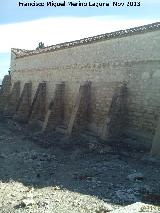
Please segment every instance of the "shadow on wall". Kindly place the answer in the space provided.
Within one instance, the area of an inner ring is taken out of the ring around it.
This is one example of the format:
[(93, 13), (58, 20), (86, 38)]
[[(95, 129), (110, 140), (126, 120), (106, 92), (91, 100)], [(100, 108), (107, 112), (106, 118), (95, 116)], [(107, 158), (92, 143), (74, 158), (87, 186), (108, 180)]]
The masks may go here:
[[(47, 82), (40, 82), (34, 97), (31, 101), (32, 91), (32, 83), (30, 82), (25, 83), (24, 87), (20, 95), (20, 81), (14, 83), (11, 89), (11, 80), (10, 76), (5, 76), (3, 82), (1, 90), (1, 94), (0, 99), (1, 99), (0, 106), (1, 112), (5, 117), (9, 117), (17, 121), (22, 123), (26, 123), (31, 129), (35, 128), (43, 132), (43, 133), (60, 129), (68, 135), (72, 135), (73, 133), (90, 132), (89, 134), (95, 134), (88, 127), (92, 121), (90, 121), (91, 115), (93, 113), (91, 109), (91, 98), (92, 82), (85, 82), (79, 86), (79, 92), (76, 97), (74, 106), (70, 115), (69, 123), (67, 120), (67, 125), (64, 125), (65, 110), (64, 103), (65, 86), (65, 82), (61, 82), (56, 84), (54, 95), (47, 109), (46, 104), (46, 94)], [(131, 134), (127, 132), (128, 128), (128, 120), (129, 116), (128, 111), (128, 92), (127, 83), (123, 82), (124, 83), (119, 82), (116, 85), (114, 90), (110, 94), (109, 99), (107, 99), (107, 107), (105, 118), (103, 118), (104, 122), (99, 135), (98, 136), (103, 140), (108, 142), (111, 146), (120, 146), (121, 148), (126, 147), (141, 149), (148, 151), (151, 149), (151, 143), (147, 143), (146, 137), (137, 136), (131, 133)], [(94, 112), (100, 113), (100, 111), (96, 111)], [(148, 140), (152, 140), (152, 138), (148, 138)]]
[[(43, 123), (42, 125), (42, 129), (44, 132), (47, 128), (54, 129), (59, 125), (63, 125), (64, 121), (64, 103), (65, 83), (61, 82), (58, 84), (56, 84), (55, 94), (48, 109), (46, 109), (46, 91), (47, 83), (45, 82), (39, 83), (38, 87), (32, 102), (31, 103), (32, 85), (31, 81), (25, 84), (22, 92), (20, 96), (20, 82), (15, 82), (11, 90), (10, 86), (4, 81), (3, 88), (1, 98), (6, 98), (2, 111), (4, 116), (11, 117), (20, 122), (28, 122), (29, 124), (39, 122)], [(127, 88), (126, 84), (118, 84), (116, 90), (111, 93), (113, 93), (110, 99), (107, 100), (109, 105), (107, 109), (106, 115), (106, 119), (104, 121), (101, 138), (106, 140), (109, 136), (116, 136), (123, 132), (125, 127), (127, 124)], [(90, 101), (90, 91), (92, 90), (92, 86), (91, 82), (86, 82), (81, 84), (70, 117), (66, 131), (69, 135), (70, 134), (75, 131), (80, 132), (88, 129), (88, 125), (89, 119), (91, 113), (90, 107), (92, 103)], [(96, 113), (100, 113), (97, 110)]]

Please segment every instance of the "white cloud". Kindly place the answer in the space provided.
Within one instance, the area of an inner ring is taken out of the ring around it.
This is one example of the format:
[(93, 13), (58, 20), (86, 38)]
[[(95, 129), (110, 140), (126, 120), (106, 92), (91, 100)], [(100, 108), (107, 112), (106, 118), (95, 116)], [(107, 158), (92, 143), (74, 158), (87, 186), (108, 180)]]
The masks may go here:
[(87, 18), (81, 17), (66, 17), (48, 18), (31, 21), (20, 23), (8, 24), (4, 25), (0, 25), (1, 38), (0, 41), (0, 53), (9, 52), (11, 48), (35, 49), (39, 42), (43, 42), (47, 45), (52, 45), (54, 44), (78, 39), (95, 35), (127, 28), (138, 26), (154, 22), (157, 20), (146, 20), (141, 19), (139, 20), (119, 19), (119, 17), (105, 16), (101, 16), (99, 17), (91, 17)]

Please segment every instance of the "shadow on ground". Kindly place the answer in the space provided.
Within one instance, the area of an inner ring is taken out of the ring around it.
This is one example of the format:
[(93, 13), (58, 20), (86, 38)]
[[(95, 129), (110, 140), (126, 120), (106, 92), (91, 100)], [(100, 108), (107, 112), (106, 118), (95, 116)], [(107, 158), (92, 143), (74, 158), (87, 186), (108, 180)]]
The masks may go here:
[(114, 205), (125, 205), (141, 201), (148, 203), (160, 205), (160, 187), (159, 183), (160, 179), (160, 168), (158, 163), (149, 161), (144, 155), (144, 153), (139, 154), (130, 152), (131, 153), (122, 152), (119, 154), (116, 150), (115, 152), (108, 150), (104, 152), (100, 148), (99, 150), (92, 144), (86, 146), (86, 140), (84, 137), (78, 138), (72, 138), (70, 141), (64, 137), (62, 141), (59, 135), (50, 135), (49, 140), (52, 145), (47, 148), (41, 147), (38, 143), (48, 144), (48, 138), (43, 136), (31, 137), (32, 133), (27, 132), (22, 128), (17, 129), (10, 125), (8, 121), (0, 120), (0, 182), (7, 183), (18, 182), (30, 188), (35, 188), (40, 189), (46, 187), (57, 187), (81, 194), (95, 196)]

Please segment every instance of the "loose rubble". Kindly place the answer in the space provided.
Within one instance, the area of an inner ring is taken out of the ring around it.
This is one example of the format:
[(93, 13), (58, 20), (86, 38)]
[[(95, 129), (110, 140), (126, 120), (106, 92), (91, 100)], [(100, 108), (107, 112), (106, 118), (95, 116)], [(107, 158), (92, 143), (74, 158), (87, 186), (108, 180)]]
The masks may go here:
[[(115, 213), (124, 213), (151, 212), (156, 213), (160, 212), (160, 168), (157, 159), (150, 161), (148, 155), (143, 154), (140, 156), (135, 153), (132, 158), (127, 155), (113, 152), (111, 147), (107, 145), (104, 153), (103, 150), (104, 145), (100, 146), (97, 142), (90, 139), (87, 145), (87, 138), (71, 139), (67, 139), (64, 144), (55, 137), (51, 137), (51, 141), (55, 144), (47, 149), (41, 146), (35, 141), (30, 138), (25, 136), (22, 132), (18, 134), (10, 129), (2, 123), (0, 123), (0, 144), (1, 148), (0, 153), (0, 213), (27, 213), (31, 212), (36, 213), (99, 213), (104, 213), (108, 212)], [(46, 138), (41, 137), (41, 141)]]
[(128, 174), (128, 179), (131, 181), (143, 181), (144, 179), (144, 178), (143, 174), (139, 173), (134, 173), (129, 175)]

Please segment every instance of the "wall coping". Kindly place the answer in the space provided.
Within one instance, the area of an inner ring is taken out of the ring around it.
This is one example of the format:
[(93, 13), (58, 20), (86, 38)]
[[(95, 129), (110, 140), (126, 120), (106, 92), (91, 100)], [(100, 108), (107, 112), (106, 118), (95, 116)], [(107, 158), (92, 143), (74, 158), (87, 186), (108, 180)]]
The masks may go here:
[(36, 50), (29, 50), (13, 48), (11, 50), (16, 56), (16, 58), (21, 58), (23, 57), (35, 55), (43, 53), (53, 52), (55, 51), (64, 49), (78, 46), (83, 45), (94, 43), (96, 42), (108, 40), (118, 38), (130, 36), (145, 33), (160, 30), (160, 22), (155, 22), (157, 23), (154, 23), (137, 27), (132, 28), (124, 30), (121, 30), (109, 33), (102, 34), (78, 40), (67, 42), (62, 43), (50, 46), (48, 46), (44, 48)]

